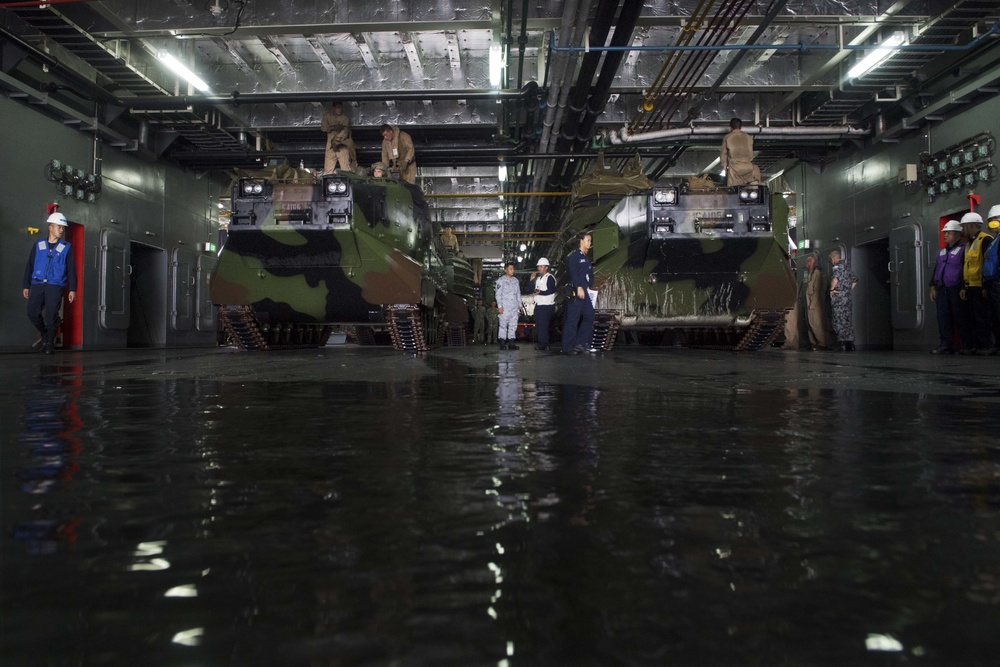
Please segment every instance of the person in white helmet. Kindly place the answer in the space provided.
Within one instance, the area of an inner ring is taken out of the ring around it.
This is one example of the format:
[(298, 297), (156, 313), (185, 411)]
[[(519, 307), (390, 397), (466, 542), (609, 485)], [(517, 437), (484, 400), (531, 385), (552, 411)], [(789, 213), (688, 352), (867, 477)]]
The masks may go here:
[(990, 307), (990, 319), (995, 341), (1000, 341), (997, 337), (1000, 336), (1000, 243), (996, 242), (1000, 227), (1000, 204), (991, 207), (987, 217), (987, 233), (994, 238), (984, 256), (983, 271), (983, 285)]
[(534, 316), (538, 350), (546, 351), (550, 350), (550, 328), (551, 320), (555, 310), (556, 282), (555, 278), (549, 273), (550, 263), (547, 258), (543, 257), (537, 261), (537, 271), (530, 274), (529, 279), (534, 281)]
[(26, 265), (23, 282), (23, 297), (28, 300), (27, 315), (41, 335), (42, 344), (41, 349), (46, 354), (53, 354), (53, 344), (58, 324), (57, 319), (64, 291), (68, 291), (68, 299), (71, 304), (76, 299), (77, 281), (76, 269), (71, 246), (64, 238), (68, 224), (64, 215), (57, 212), (48, 216), (48, 239), (38, 241), (34, 244)]
[(970, 345), (963, 345), (962, 353), (968, 354), (973, 352), (980, 355), (995, 355), (997, 351), (990, 326), (989, 315), (990, 307), (983, 288), (983, 269), (984, 259), (993, 240), (991, 236), (982, 230), (983, 219), (979, 213), (970, 212), (963, 215), (961, 222), (964, 232), (970, 240), (966, 248), (963, 276), (964, 286), (960, 294), (961, 298), (969, 303), (972, 322), (973, 338)]
[(968, 303), (960, 298), (960, 292), (963, 286), (963, 273), (965, 245), (961, 243), (962, 225), (958, 220), (949, 220), (942, 229), (945, 246), (939, 250), (930, 286), (930, 300), (935, 303), (939, 336), (939, 346), (932, 350), (932, 354), (954, 354), (953, 337), (955, 330), (959, 332), (963, 348), (968, 347), (971, 336), (969, 321)]

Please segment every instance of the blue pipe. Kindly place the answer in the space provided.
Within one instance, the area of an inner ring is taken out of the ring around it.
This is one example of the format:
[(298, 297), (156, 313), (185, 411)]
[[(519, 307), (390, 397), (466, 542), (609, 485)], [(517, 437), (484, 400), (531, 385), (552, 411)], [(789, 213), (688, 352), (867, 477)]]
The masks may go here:
[(560, 47), (556, 46), (554, 32), (550, 32), (549, 49), (556, 52), (619, 51), (716, 51), (745, 50), (783, 50), (800, 52), (822, 50), (875, 50), (881, 48), (889, 48), (893, 51), (923, 51), (927, 52), (964, 51), (971, 49), (984, 39), (992, 35), (1000, 35), (1000, 20), (991, 29), (965, 45), (947, 45), (907, 44), (891, 47), (884, 47), (878, 44), (864, 45), (850, 45), (822, 44), (808, 45), (803, 43), (793, 44), (767, 44), (668, 46), (642, 46)]

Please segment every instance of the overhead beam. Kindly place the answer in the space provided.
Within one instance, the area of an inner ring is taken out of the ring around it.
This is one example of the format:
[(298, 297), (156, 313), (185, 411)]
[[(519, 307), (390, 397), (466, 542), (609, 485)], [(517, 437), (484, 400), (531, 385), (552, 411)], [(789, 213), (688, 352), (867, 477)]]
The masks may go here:
[[(241, 24), (238, 33), (241, 38), (269, 35), (334, 34), (371, 32), (428, 31), (495, 30), (497, 19), (491, 18), (449, 20), (283, 24)], [(810, 25), (818, 20), (827, 25), (837, 25), (867, 28), (891, 25), (919, 25), (933, 17), (926, 15), (887, 16), (883, 15), (784, 15), (775, 19), (774, 24), (797, 25)], [(97, 31), (91, 33), (101, 38), (116, 38), (124, 36), (149, 37), (203, 37), (207, 35), (221, 36), (232, 31), (232, 26), (221, 26), (207, 20), (199, 25), (191, 25), (188, 16), (184, 28), (141, 28), (134, 26), (124, 26), (120, 20), (113, 22), (119, 30)], [(641, 16), (636, 23), (637, 28), (684, 27), (690, 23), (690, 15)], [(542, 32), (559, 28), (562, 22), (559, 17), (528, 18), (527, 27), (528, 32)], [(741, 25), (752, 28), (763, 20), (764, 15), (746, 16)]]
[[(879, 21), (864, 28), (849, 44), (855, 46), (863, 44), (869, 39), (876, 34), (881, 27), (887, 24), (898, 14), (910, 4), (911, 0), (898, 0), (879, 16)], [(854, 52), (850, 49), (840, 49), (835, 53), (822, 65), (814, 71), (802, 82), (802, 86), (808, 86), (818, 82), (827, 74), (837, 67)], [(770, 116), (779, 113), (792, 104), (803, 94), (804, 90), (798, 90), (788, 95), (766, 112), (764, 116)], [(912, 16), (906, 16), (910, 23), (917, 23)]]
[(337, 71), (333, 61), (326, 50), (319, 35), (305, 35), (305, 40), (319, 59), (325, 69), (331, 73)]
[(370, 38), (367, 33), (351, 33), (359, 50), (360, 54), (366, 65), (370, 70), (374, 70), (378, 69), (377, 52), (372, 43)]
[(295, 70), (293, 64), (281, 45), (276, 42), (277, 36), (258, 36), (257, 38), (262, 45), (273, 55), (279, 66), (285, 73), (291, 73)]
[(402, 30), (399, 34), (400, 42), (409, 62), (410, 68), (415, 81), (422, 82), (424, 78), (423, 68), (420, 57), (419, 51), (409, 32)]

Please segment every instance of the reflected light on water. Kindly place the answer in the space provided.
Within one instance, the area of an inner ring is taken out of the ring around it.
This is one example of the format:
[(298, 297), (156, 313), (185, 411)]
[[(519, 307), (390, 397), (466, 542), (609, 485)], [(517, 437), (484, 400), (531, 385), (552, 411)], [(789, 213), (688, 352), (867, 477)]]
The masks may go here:
[(174, 587), (164, 593), (164, 597), (197, 597), (198, 595), (197, 587), (192, 584), (187, 585), (182, 585)]
[(899, 652), (903, 650), (902, 644), (896, 639), (889, 635), (870, 633), (867, 637), (865, 642), (867, 650), (872, 651), (895, 652)]
[(172, 639), (172, 643), (180, 644), (186, 646), (199, 646), (204, 632), (204, 628), (194, 628), (182, 631), (175, 634)]

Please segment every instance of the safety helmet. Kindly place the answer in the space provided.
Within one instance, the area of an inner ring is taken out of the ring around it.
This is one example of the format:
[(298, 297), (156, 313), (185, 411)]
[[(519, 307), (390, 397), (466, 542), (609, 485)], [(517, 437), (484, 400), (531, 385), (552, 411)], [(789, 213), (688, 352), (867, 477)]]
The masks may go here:
[(962, 216), (961, 220), (961, 224), (973, 224), (982, 225), (983, 220), (980, 214), (973, 212), (968, 212)]
[(544, 257), (542, 257), (537, 261), (536, 265), (539, 266), (550, 266), (550, 263), (548, 259)]
[(48, 224), (53, 224), (64, 227), (68, 226), (67, 220), (65, 216), (61, 213), (56, 212), (49, 215), (47, 221)]
[(373, 173), (376, 169), (379, 169), (383, 171), (388, 171), (388, 167), (385, 163), (381, 162), (377, 162), (372, 165), (372, 169)]
[(1000, 229), (1000, 203), (991, 207), (989, 211), (988, 218), (988, 225), (990, 229)]
[(942, 227), (942, 232), (955, 232), (962, 233), (962, 228), (961, 223), (955, 220), (950, 220)]

